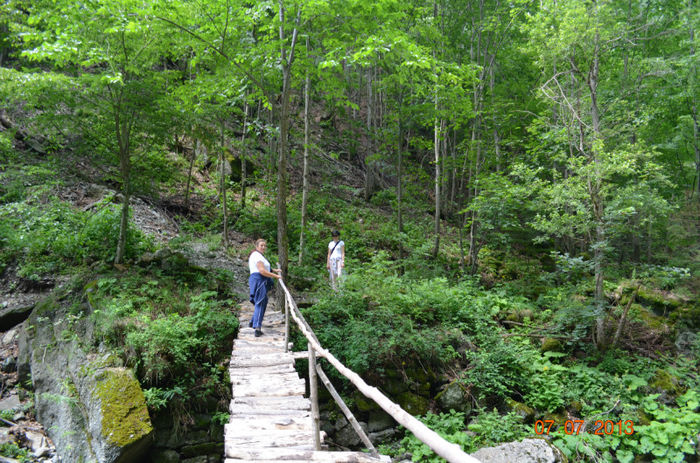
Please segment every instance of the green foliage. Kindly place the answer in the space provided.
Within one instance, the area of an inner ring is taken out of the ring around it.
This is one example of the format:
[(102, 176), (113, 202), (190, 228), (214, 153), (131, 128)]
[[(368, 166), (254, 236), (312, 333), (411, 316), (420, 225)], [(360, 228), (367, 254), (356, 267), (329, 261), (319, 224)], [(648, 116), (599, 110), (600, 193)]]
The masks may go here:
[(19, 447), (16, 443), (12, 442), (8, 442), (6, 443), (0, 444), (0, 455), (6, 457), (14, 458), (23, 463), (28, 463), (32, 461), (32, 459), (29, 450)]
[[(20, 258), (18, 274), (26, 278), (38, 279), (40, 275), (59, 272), (70, 266), (98, 260), (109, 261), (114, 258), (118, 236), (120, 215), (118, 208), (107, 200), (100, 205), (95, 213), (82, 212), (72, 208), (69, 204), (52, 197), (46, 203), (34, 205), (26, 202), (4, 204), (0, 206), (0, 217), (3, 221), (0, 231), (0, 241), (7, 243), (7, 250), (2, 252), (4, 262), (9, 262), (10, 257)], [(128, 249), (127, 257), (132, 258), (154, 248), (151, 240), (130, 224), (127, 236)]]
[(518, 441), (528, 436), (532, 433), (530, 426), (523, 424), (523, 418), (514, 412), (503, 415), (495, 409), (491, 411), (480, 410), (478, 414), (468, 427), (475, 435), (472, 439), (472, 451), (482, 447), (491, 446), (506, 442)]
[(687, 456), (697, 454), (697, 431), (700, 427), (700, 394), (695, 390), (690, 390), (675, 400), (679, 408), (671, 408), (658, 402), (658, 394), (651, 395), (644, 398), (641, 404), (645, 413), (649, 414), (653, 418), (648, 425), (634, 425), (635, 433), (622, 439), (616, 455), (621, 462), (631, 462), (634, 455), (652, 454), (654, 460), (662, 463), (681, 462), (685, 460)]
[(480, 342), (478, 350), (470, 350), (465, 353), (466, 359), (469, 363), (469, 368), (461, 373), (460, 380), (472, 388), (474, 396), (481, 400), (485, 400), (490, 403), (495, 403), (509, 396), (515, 391), (528, 384), (528, 372), (523, 363), (523, 348), (516, 344), (507, 343), (495, 336)]
[(230, 354), (230, 342), (238, 326), (238, 321), (228, 308), (231, 300), (222, 299), (217, 291), (217, 278), (203, 278), (197, 273), (178, 273), (170, 275), (155, 270), (135, 272), (129, 275), (105, 276), (87, 286), (86, 290), (94, 310), (92, 316), (100, 337), (123, 358), (125, 364), (134, 368), (144, 388), (147, 403), (154, 411), (167, 406), (200, 401), (209, 396), (227, 396), (226, 377), (228, 372), (218, 364)]
[(645, 265), (638, 275), (646, 284), (666, 290), (672, 290), (682, 282), (690, 278), (691, 273), (689, 268), (667, 266), (655, 265)]
[[(14, 410), (9, 409), (5, 409), (7, 410), (1, 410), (0, 412), (0, 416), (3, 420), (12, 421), (15, 414)], [(3, 427), (6, 423), (2, 423)]]
[[(441, 413), (437, 415), (429, 413), (422, 417), (421, 420), (424, 424), (450, 442), (460, 445), (465, 450), (470, 448), (471, 438), (465, 432), (465, 414), (452, 410), (448, 413)], [(402, 453), (409, 452), (412, 456), (412, 461), (420, 461), (436, 463), (444, 461), (441, 457), (437, 456), (428, 446), (424, 444), (411, 434), (408, 434), (401, 442), (402, 447), (399, 452)]]
[(14, 161), (17, 155), (13, 148), (12, 139), (7, 132), (0, 132), (0, 160), (2, 164), (6, 165), (10, 164), (10, 161)]
[[(522, 424), (522, 418), (515, 413), (502, 415), (495, 409), (489, 412), (481, 410), (474, 420), (466, 427), (471, 433), (465, 433), (465, 414), (452, 410), (448, 413), (441, 413), (437, 415), (429, 413), (421, 417), (421, 421), (448, 441), (460, 445), (465, 452), (472, 452), (482, 447), (491, 446), (506, 442), (519, 440), (531, 434), (530, 427)], [(407, 452), (412, 455), (412, 461), (440, 462), (444, 460), (436, 455), (431, 449), (409, 433), (401, 442), (402, 447), (398, 453)]]

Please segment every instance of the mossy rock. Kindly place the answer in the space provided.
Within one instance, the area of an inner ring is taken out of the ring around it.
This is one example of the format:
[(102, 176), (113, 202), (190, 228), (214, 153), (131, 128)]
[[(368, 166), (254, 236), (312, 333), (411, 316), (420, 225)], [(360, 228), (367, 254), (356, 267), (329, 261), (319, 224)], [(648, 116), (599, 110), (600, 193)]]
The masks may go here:
[(54, 314), (59, 308), (59, 306), (57, 302), (53, 296), (50, 296), (38, 302), (37, 302), (33, 310), (32, 316), (35, 320), (39, 316), (45, 316)]
[(108, 444), (115, 447), (125, 448), (142, 440), (151, 434), (153, 430), (142, 389), (129, 370), (118, 368), (110, 368), (101, 371), (96, 377), (95, 394), (100, 403), (101, 425), (101, 434)]
[(552, 338), (543, 338), (541, 346), (539, 351), (543, 353), (548, 352), (560, 352), (562, 349), (561, 343), (558, 339)]
[(645, 287), (640, 287), (637, 293), (637, 300), (643, 305), (650, 307), (659, 314), (665, 314), (681, 306), (682, 302), (676, 297), (664, 294), (658, 291), (652, 290)]
[(532, 408), (524, 404), (509, 398), (510, 399), (506, 399), (506, 405), (509, 412), (514, 412), (518, 415), (522, 417), (525, 421), (529, 421), (533, 419), (535, 415), (535, 410)]
[(680, 306), (669, 315), (669, 321), (675, 325), (681, 325), (690, 329), (696, 330), (700, 330), (700, 302), (699, 302), (692, 306)]
[(558, 426), (565, 426), (566, 422), (569, 418), (566, 413), (549, 413), (544, 415), (543, 420), (550, 420), (554, 421), (554, 424)]
[(186, 458), (194, 457), (200, 455), (213, 454), (217, 454), (222, 455), (224, 452), (224, 442), (208, 442), (206, 443), (197, 444), (195, 445), (185, 446), (180, 449), (181, 455)]
[(380, 386), (381, 389), (391, 396), (397, 396), (404, 392), (408, 391), (409, 388), (407, 382), (402, 378), (388, 378), (388, 376)]
[(429, 400), (426, 398), (410, 392), (404, 392), (398, 396), (397, 401), (400, 406), (409, 413), (415, 416), (418, 415), (424, 415), (429, 411), (430, 405)]
[(630, 315), (639, 320), (648, 327), (657, 330), (666, 331), (668, 328), (667, 321), (664, 317), (656, 315), (655, 313), (639, 304), (633, 303), (630, 309)]
[(355, 402), (357, 409), (363, 412), (367, 412), (374, 411), (381, 408), (372, 400), (366, 397), (357, 390), (354, 394), (353, 398)]
[(518, 323), (522, 321), (520, 314), (517, 310), (512, 310), (507, 313), (505, 320), (513, 322), (518, 322)]
[(435, 401), (439, 404), (441, 409), (448, 412), (451, 409), (467, 413), (471, 412), (471, 403), (467, 398), (467, 394), (463, 385), (456, 380), (455, 380), (443, 387), (443, 389), (435, 397)]
[(574, 400), (569, 403), (567, 409), (573, 412), (577, 415), (579, 415), (583, 408), (583, 403), (577, 400)]
[(151, 454), (151, 463), (180, 463), (180, 455), (176, 451), (169, 449), (159, 450)]
[(650, 381), (649, 385), (653, 388), (666, 393), (672, 396), (676, 396), (683, 392), (679, 379), (664, 369), (657, 369), (654, 376)]

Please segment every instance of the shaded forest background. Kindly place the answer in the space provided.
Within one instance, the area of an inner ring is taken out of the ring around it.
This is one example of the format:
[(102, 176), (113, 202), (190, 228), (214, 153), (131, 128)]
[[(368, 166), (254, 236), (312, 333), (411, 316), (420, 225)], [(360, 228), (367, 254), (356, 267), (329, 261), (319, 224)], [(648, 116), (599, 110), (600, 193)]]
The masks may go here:
[[(110, 345), (136, 370), (152, 410), (176, 406), (187, 424), (184, 404), (198, 395), (227, 394), (217, 367), (237, 326), (228, 308), (239, 296), (226, 287), (231, 274), (212, 276), (155, 271), (136, 262), (165, 245), (163, 237), (145, 234), (129, 216), (134, 199), (169, 213), (179, 227), (171, 249), (196, 241), (244, 258), (255, 237), (266, 237), (291, 286), (311, 301), (305, 313), (323, 343), (354, 369), (379, 385), (387, 371), (408, 379), (413, 394), (426, 387), (435, 398), (446, 385), (459, 384), (465, 398), (463, 410), (442, 409), (436, 400), (416, 412), (469, 450), (530, 435), (537, 419), (633, 420), (636, 432), (630, 436), (567, 435), (561, 426), (552, 439), (572, 461), (682, 461), (697, 453), (698, 407), (700, 220), (700, 142), (698, 135), (697, 27), (700, 16), (695, 0), (394, 1), (237, 2), (7, 0), (0, 7), (0, 267), (3, 277), (39, 281), (56, 274), (74, 277), (72, 316), (92, 318)], [(340, 229), (347, 248), (349, 274), (340, 293), (330, 293), (324, 280), (326, 243), (333, 228)], [(80, 182), (105, 187), (109, 193), (78, 208), (65, 200)], [(431, 458), (411, 436), (386, 446), (385, 452)], [(182, 375), (205, 355), (209, 363), (206, 374)], [(81, 289), (97, 276), (88, 309)]]

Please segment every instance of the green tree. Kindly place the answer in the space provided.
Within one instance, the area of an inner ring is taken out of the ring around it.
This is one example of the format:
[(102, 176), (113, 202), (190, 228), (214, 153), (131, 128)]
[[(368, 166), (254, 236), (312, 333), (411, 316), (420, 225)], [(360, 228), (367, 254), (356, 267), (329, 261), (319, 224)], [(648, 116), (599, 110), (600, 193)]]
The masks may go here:
[[(660, 191), (666, 181), (663, 169), (656, 162), (659, 153), (645, 143), (619, 137), (618, 133), (629, 127), (626, 117), (615, 117), (615, 105), (630, 103), (615, 100), (615, 92), (622, 88), (624, 76), (618, 73), (625, 55), (624, 44), (643, 29), (622, 20), (629, 14), (625, 6), (612, 1), (566, 1), (543, 2), (539, 11), (531, 17), (528, 27), (531, 35), (530, 47), (535, 50), (539, 65), (546, 77), (539, 90), (543, 100), (551, 104), (551, 113), (539, 121), (534, 131), (541, 139), (553, 140), (553, 165), (541, 194), (540, 208), (533, 225), (549, 236), (565, 236), (585, 242), (591, 252), (595, 276), (594, 296), (598, 310), (595, 334), (596, 344), (603, 349), (607, 344), (604, 323), (605, 298), (603, 284), (611, 242), (620, 229), (617, 225), (639, 212), (632, 204), (657, 204), (660, 216), (668, 213), (668, 206)], [(654, 215), (648, 214), (648, 219), (653, 221)]]
[(70, 76), (79, 87), (74, 102), (81, 107), (72, 107), (96, 125), (91, 127), (81, 125), (87, 138), (91, 139), (109, 155), (116, 155), (121, 186), (122, 202), (119, 238), (114, 263), (121, 263), (125, 253), (130, 198), (132, 194), (134, 156), (142, 154), (162, 141), (167, 118), (166, 105), (160, 103), (164, 97), (168, 73), (155, 71), (156, 66), (162, 63), (169, 42), (148, 19), (151, 12), (148, 6), (136, 1), (112, 1), (84, 4), (67, 1), (39, 1), (32, 3), (26, 22), (23, 57), (33, 61), (50, 63), (58, 71)]

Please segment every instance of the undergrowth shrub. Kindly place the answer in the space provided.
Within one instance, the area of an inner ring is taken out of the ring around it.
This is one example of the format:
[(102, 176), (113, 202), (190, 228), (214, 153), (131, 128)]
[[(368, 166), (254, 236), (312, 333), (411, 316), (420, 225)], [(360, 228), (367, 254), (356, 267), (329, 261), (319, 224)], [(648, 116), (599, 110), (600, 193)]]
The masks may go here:
[(94, 310), (92, 314), (98, 336), (120, 355), (126, 365), (134, 368), (146, 392), (147, 403), (153, 410), (176, 404), (183, 406), (194, 399), (202, 399), (211, 395), (224, 397), (228, 395), (225, 362), (230, 355), (231, 340), (238, 327), (238, 321), (229, 308), (231, 300), (222, 298), (217, 289), (217, 278), (190, 273), (168, 274), (158, 270), (139, 270), (126, 275), (105, 276), (89, 284), (86, 290)]
[[(423, 423), (448, 441), (459, 445), (466, 452), (473, 452), (482, 447), (491, 446), (501, 443), (519, 440), (532, 434), (531, 428), (522, 423), (522, 417), (514, 413), (502, 415), (495, 409), (491, 411), (480, 410), (478, 414), (467, 426), (465, 422), (465, 414), (452, 410), (448, 413), (433, 414), (429, 413), (420, 418)], [(413, 434), (408, 433), (401, 441), (401, 447), (395, 454), (409, 452), (413, 461), (428, 462), (444, 462), (442, 458), (436, 455), (431, 449), (416, 438)], [(467, 429), (472, 433), (466, 433)]]
[[(70, 266), (95, 261), (111, 261), (115, 256), (119, 229), (120, 211), (118, 206), (104, 200), (95, 213), (84, 212), (74, 209), (71, 205), (51, 196), (45, 203), (16, 202), (0, 206), (0, 239), (7, 247), (2, 253), (2, 260), (7, 263), (12, 256), (19, 261), (18, 275), (26, 278), (38, 279), (40, 275), (60, 272)], [(127, 233), (126, 259), (130, 259), (155, 248), (152, 241), (130, 223)]]

